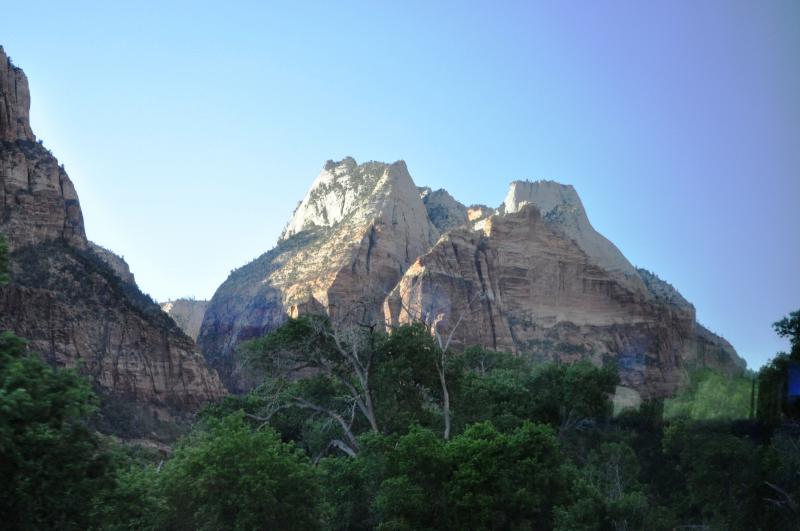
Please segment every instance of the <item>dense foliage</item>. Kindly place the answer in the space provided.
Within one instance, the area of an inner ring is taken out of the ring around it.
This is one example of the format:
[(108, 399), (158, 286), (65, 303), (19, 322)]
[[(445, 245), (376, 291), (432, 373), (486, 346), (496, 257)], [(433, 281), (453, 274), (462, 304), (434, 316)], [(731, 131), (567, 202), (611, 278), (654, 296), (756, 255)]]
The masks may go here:
[(45, 528), (78, 529), (87, 527), (88, 505), (95, 493), (106, 488), (111, 480), (108, 457), (101, 452), (98, 440), (85, 421), (93, 410), (95, 401), (87, 382), (71, 371), (53, 369), (34, 355), (28, 353), (24, 341), (6, 331), (0, 334), (0, 475), (3, 484), (0, 490), (0, 526), (13, 529), (41, 529)]
[[(753, 377), (729, 378), (706, 371), (695, 373), (686, 389), (671, 401), (645, 401), (640, 408), (612, 416), (611, 397), (619, 380), (614, 369), (579, 363), (572, 365), (536, 365), (508, 354), (472, 349), (459, 353), (445, 352), (424, 326), (407, 326), (387, 335), (365, 327), (344, 332), (333, 330), (325, 320), (309, 318), (290, 321), (276, 332), (247, 346), (248, 363), (261, 369), (264, 383), (247, 395), (230, 397), (203, 410), (190, 435), (179, 441), (169, 457), (123, 447), (100, 438), (86, 427), (95, 401), (86, 384), (72, 372), (51, 369), (26, 351), (24, 342), (6, 333), (1, 340), (0, 447), (4, 488), (0, 500), (4, 527), (24, 529), (379, 529), (383, 530), (450, 529), (666, 530), (684, 527), (739, 530), (797, 529), (800, 518), (800, 429), (788, 394), (785, 367), (796, 358), (800, 315), (797, 311), (775, 326), (792, 341), (792, 353), (778, 355), (755, 379), (766, 390), (753, 396)], [(445, 396), (449, 404), (450, 430), (445, 429)]]
[(664, 414), (669, 418), (684, 417), (695, 420), (731, 420), (749, 418), (753, 415), (754, 399), (754, 374), (745, 374), (734, 376), (727, 376), (709, 369), (701, 369), (691, 372), (689, 384), (673, 398), (666, 400)]

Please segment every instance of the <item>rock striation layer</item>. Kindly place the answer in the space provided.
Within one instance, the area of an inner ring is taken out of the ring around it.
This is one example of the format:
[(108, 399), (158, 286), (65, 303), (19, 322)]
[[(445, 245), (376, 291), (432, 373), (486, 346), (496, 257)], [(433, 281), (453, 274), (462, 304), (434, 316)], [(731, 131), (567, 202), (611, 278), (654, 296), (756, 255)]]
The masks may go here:
[(358, 165), (350, 157), (339, 162), (328, 162), (287, 225), (277, 247), (231, 274), (211, 300), (198, 339), (205, 354), (220, 368), (232, 389), (246, 388), (231, 356), (239, 342), (269, 332), (289, 317), (308, 312), (330, 314), (336, 320), (357, 312), (359, 320), (385, 321), (389, 327), (421, 320), (447, 334), (453, 329), (455, 348), (478, 345), (540, 360), (568, 362), (584, 359), (617, 365), (624, 385), (644, 396), (667, 396), (685, 381), (687, 369), (705, 365), (735, 374), (745, 366), (730, 344), (696, 323), (694, 307), (673, 288), (652, 273), (634, 268), (614, 244), (595, 231), (574, 188), (550, 181), (513, 181), (503, 204), (495, 210), (480, 204), (467, 208), (443, 190), (415, 189), (404, 163)]
[(87, 240), (78, 196), (67, 174), (52, 154), (35, 140), (28, 119), (30, 99), (27, 80), (22, 70), (13, 66), (0, 47), (0, 204), (2, 208), (0, 231), (9, 242), (11, 265), (11, 283), (0, 288), (0, 329), (10, 330), (27, 339), (31, 348), (56, 366), (77, 367), (89, 375), (102, 393), (155, 408), (172, 408), (181, 411), (195, 410), (205, 401), (223, 396), (225, 391), (216, 373), (208, 368), (195, 345), (154, 302), (140, 292), (124, 260)]
[[(385, 315), (390, 324), (395, 325), (421, 320), (447, 334), (454, 330), (454, 346), (482, 345), (543, 361), (570, 362), (588, 358), (597, 364), (611, 363), (618, 366), (623, 385), (634, 388), (646, 396), (667, 396), (683, 383), (686, 369), (695, 364), (708, 365), (709, 359), (731, 371), (739, 370), (742, 360), (713, 340), (703, 344), (709, 352), (699, 355), (698, 340), (705, 332), (695, 322), (694, 308), (675, 292), (675, 301), (660, 300), (646, 286), (636, 270), (620, 262), (612, 271), (601, 266), (613, 254), (599, 246), (586, 246), (582, 240), (565, 237), (566, 229), (578, 226), (579, 220), (551, 220), (531, 201), (519, 207), (490, 217), (480, 231), (460, 230), (449, 233), (411, 267), (386, 300)], [(590, 242), (595, 237), (584, 228), (581, 236)], [(581, 207), (572, 212), (583, 216)]]

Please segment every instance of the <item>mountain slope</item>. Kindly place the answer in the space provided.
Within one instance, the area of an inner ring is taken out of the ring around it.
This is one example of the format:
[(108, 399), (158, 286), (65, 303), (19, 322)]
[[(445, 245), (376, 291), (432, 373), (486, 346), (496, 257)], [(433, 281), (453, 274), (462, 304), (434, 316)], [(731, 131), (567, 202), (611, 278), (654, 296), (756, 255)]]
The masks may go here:
[(66, 172), (53, 155), (36, 141), (28, 120), (29, 95), (26, 74), (12, 64), (0, 47), (0, 203), (2, 207), (0, 231), (9, 241), (11, 264), (11, 283), (0, 289), (0, 329), (8, 329), (29, 340), (31, 348), (55, 365), (74, 367), (91, 376), (100, 393), (145, 405), (155, 411), (192, 411), (208, 400), (222, 396), (225, 392), (215, 372), (209, 370), (194, 344), (150, 298), (140, 292), (122, 259), (87, 240), (78, 195)]

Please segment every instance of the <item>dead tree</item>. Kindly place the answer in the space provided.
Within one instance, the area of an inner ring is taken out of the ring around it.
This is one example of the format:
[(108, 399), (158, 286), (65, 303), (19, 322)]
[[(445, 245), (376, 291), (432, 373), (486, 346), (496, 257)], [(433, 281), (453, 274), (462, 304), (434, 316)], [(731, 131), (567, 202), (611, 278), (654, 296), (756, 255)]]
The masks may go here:
[[(404, 302), (405, 295), (408, 294), (408, 290), (398, 297), (401, 308), (408, 316), (410, 321), (422, 324), (435, 339), (439, 350), (433, 359), (441, 387), (443, 420), (444, 425), (443, 438), (449, 440), (451, 432), (451, 414), (450, 395), (446, 377), (448, 359), (452, 342), (459, 327), (467, 316), (477, 311), (481, 307), (473, 308), (474, 303), (481, 300), (485, 297), (485, 292), (479, 291), (469, 298), (466, 307), (459, 314), (449, 331), (443, 330), (443, 323), (447, 323), (449, 310), (437, 306), (437, 296), (438, 286), (434, 286), (429, 303), (425, 305), (420, 305), (420, 309), (413, 309)], [(425, 273), (419, 280), (421, 284), (425, 279)]]

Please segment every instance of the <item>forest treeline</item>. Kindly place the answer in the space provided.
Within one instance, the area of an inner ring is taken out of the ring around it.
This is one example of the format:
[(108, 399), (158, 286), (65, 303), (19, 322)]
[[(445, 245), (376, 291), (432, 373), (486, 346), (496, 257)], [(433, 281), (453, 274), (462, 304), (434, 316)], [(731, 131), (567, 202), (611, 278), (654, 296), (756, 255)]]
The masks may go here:
[[(0, 339), (0, 521), (5, 529), (382, 529), (612, 530), (707, 529), (797, 529), (800, 518), (800, 405), (791, 395), (788, 376), (800, 359), (800, 314), (798, 310), (775, 324), (776, 332), (790, 340), (791, 352), (778, 354), (757, 373), (732, 378), (706, 370), (693, 373), (687, 387), (672, 400), (644, 402), (641, 406), (614, 414), (611, 398), (619, 382), (616, 369), (582, 362), (570, 365), (538, 364), (512, 355), (475, 348), (453, 353), (445, 339), (418, 324), (400, 327), (389, 334), (370, 326), (333, 327), (326, 318), (311, 316), (294, 319), (266, 337), (246, 343), (241, 353), (247, 373), (258, 375), (260, 383), (252, 392), (207, 406), (168, 456), (101, 435), (92, 428), (99, 400), (86, 379), (75, 372), (51, 367), (27, 349), (24, 340), (4, 331)], [(0, 280), (6, 274), (0, 241)]]

